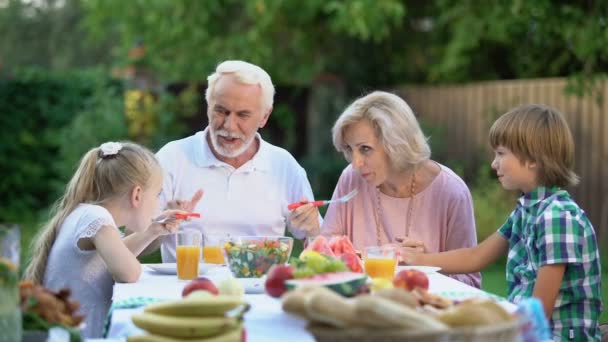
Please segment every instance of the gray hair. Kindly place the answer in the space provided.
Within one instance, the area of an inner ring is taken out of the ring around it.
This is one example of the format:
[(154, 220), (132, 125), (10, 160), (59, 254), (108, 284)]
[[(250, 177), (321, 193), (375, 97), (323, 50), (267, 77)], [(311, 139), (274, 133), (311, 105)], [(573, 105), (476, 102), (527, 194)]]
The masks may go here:
[(350, 157), (347, 151), (344, 140), (344, 132), (350, 126), (364, 120), (370, 122), (374, 129), (377, 137), (383, 145), (393, 167), (397, 170), (406, 170), (430, 158), (430, 148), (417, 120), (408, 104), (398, 96), (384, 91), (375, 91), (354, 101), (338, 118), (332, 129), (333, 143), (338, 152), (342, 152), (350, 163)]
[(207, 77), (208, 82), (208, 86), (206, 90), (205, 96), (207, 103), (209, 103), (215, 84), (220, 77), (226, 74), (234, 74), (239, 81), (245, 84), (254, 85), (258, 85), (261, 87), (264, 110), (268, 110), (272, 108), (275, 89), (271, 79), (267, 72), (258, 66), (244, 61), (234, 60), (229, 60), (221, 63), (217, 66), (214, 73)]

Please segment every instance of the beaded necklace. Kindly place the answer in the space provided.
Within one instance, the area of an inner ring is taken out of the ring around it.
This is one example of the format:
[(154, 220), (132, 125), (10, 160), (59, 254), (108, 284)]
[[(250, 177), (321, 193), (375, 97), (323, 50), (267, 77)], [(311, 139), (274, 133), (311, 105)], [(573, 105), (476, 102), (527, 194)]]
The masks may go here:
[[(379, 247), (381, 244), (381, 231), (383, 231), (388, 240), (388, 234), (382, 224), (382, 211), (381, 206), (380, 191), (379, 187), (376, 187), (376, 201), (373, 212), (376, 226), (376, 230), (377, 244)], [(416, 187), (416, 170), (414, 169), (410, 186), (410, 200), (408, 206), (407, 215), (407, 219), (405, 227), (405, 237), (409, 236), (409, 234), (412, 224), (412, 217), (413, 205)]]

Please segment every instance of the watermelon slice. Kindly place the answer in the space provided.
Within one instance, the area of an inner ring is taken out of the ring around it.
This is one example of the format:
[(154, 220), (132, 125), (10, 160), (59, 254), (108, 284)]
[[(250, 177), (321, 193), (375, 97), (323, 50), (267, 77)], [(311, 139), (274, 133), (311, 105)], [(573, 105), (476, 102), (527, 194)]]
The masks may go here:
[(333, 236), (330, 240), (323, 236), (318, 236), (307, 246), (305, 250), (311, 250), (326, 255), (341, 259), (348, 267), (353, 272), (363, 273), (363, 263), (361, 259), (357, 254), (351, 242), (347, 236), (343, 235), (344, 236)]
[(344, 296), (350, 297), (356, 295), (366, 283), (368, 277), (364, 274), (351, 272), (335, 272), (333, 273), (326, 273), (313, 276), (308, 278), (294, 279), (286, 280), (285, 284), (288, 289), (292, 289), (298, 286), (309, 284), (324, 286)]
[(346, 252), (348, 253), (343, 253), (340, 257), (340, 258), (352, 272), (363, 273), (364, 271), (362, 260), (354, 253)]
[(326, 237), (325, 237), (321, 235), (315, 238), (312, 243), (311, 243), (307, 246), (306, 250), (312, 250), (322, 254), (334, 257), (336, 257), (336, 256), (330, 246)]
[(338, 257), (345, 253), (351, 253), (356, 255), (356, 252), (351, 242), (347, 236), (335, 236), (330, 239), (329, 244), (335, 255)]

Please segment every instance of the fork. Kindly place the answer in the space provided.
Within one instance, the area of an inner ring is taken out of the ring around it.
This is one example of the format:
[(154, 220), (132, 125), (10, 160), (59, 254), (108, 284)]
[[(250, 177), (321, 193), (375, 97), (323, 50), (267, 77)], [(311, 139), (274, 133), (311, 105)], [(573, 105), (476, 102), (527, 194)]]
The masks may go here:
[(160, 217), (156, 219), (152, 220), (152, 223), (157, 223), (162, 224), (173, 221), (177, 220), (184, 219), (191, 217), (195, 217), (199, 218), (201, 214), (197, 213), (188, 213), (184, 214), (175, 214), (170, 216), (164, 217)]
[(329, 203), (339, 202), (343, 203), (347, 202), (358, 194), (358, 189), (355, 189), (353, 190), (347, 194), (339, 198), (331, 200), (320, 200), (312, 202), (304, 201), (302, 201), (294, 203), (288, 205), (288, 209), (290, 210), (294, 210), (299, 207), (306, 204), (311, 203), (312, 205), (316, 207), (331, 204)]

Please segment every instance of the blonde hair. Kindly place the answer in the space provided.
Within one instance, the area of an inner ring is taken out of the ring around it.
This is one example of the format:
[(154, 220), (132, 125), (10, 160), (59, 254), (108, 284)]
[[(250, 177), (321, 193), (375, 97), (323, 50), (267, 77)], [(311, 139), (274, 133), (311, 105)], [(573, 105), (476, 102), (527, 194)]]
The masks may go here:
[(51, 219), (45, 223), (32, 245), (33, 255), (24, 275), (25, 279), (42, 284), (49, 254), (62, 224), (68, 215), (81, 203), (100, 204), (109, 199), (128, 194), (134, 186), (138, 185), (144, 187), (148, 186), (150, 179), (155, 172), (160, 172), (160, 166), (153, 153), (144, 147), (131, 142), (121, 142), (122, 148), (115, 154), (104, 153), (99, 146), (88, 151), (83, 157), (76, 172), (67, 185), (64, 195), (54, 204), (51, 210)]
[(275, 89), (271, 79), (267, 72), (258, 66), (244, 61), (234, 60), (229, 60), (221, 63), (217, 66), (214, 73), (207, 77), (208, 85), (205, 95), (207, 103), (209, 103), (211, 97), (216, 83), (219, 78), (226, 74), (234, 74), (239, 81), (245, 84), (254, 85), (258, 85), (261, 87), (264, 110), (268, 110), (272, 108)]
[(493, 149), (502, 146), (507, 148), (523, 162), (527, 161), (536, 163), (538, 168), (538, 180), (540, 185), (565, 187), (576, 185), (579, 179), (573, 170), (574, 164), (574, 141), (568, 125), (562, 114), (557, 109), (541, 104), (530, 104), (516, 107), (497, 119), (492, 126), (489, 133), (489, 142)]
[(397, 95), (381, 91), (376, 91), (354, 101), (338, 118), (332, 129), (333, 143), (337, 151), (343, 153), (346, 159), (350, 162), (350, 156), (344, 142), (344, 132), (350, 126), (366, 119), (372, 125), (378, 138), (386, 151), (392, 166), (397, 170), (406, 170), (430, 158), (430, 148), (427, 141), (412, 110), (406, 102)]

